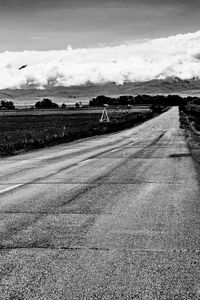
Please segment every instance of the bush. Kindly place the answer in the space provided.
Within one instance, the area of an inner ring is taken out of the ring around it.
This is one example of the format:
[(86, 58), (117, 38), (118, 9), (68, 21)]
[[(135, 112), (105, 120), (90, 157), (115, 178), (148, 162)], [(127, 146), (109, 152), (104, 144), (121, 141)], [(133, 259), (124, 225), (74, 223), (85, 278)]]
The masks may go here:
[(65, 103), (63, 103), (61, 107), (62, 109), (66, 109), (67, 107)]
[(2, 100), (1, 103), (1, 104), (0, 108), (4, 108), (10, 110), (16, 109), (15, 108), (14, 103), (11, 101)]
[(150, 108), (152, 111), (152, 112), (157, 114), (158, 112), (158, 114), (162, 112), (164, 109), (162, 106), (155, 105), (151, 105)]
[(59, 108), (58, 104), (54, 103), (49, 99), (47, 98), (45, 98), (41, 101), (36, 102), (35, 107), (35, 108), (40, 109), (50, 109)]

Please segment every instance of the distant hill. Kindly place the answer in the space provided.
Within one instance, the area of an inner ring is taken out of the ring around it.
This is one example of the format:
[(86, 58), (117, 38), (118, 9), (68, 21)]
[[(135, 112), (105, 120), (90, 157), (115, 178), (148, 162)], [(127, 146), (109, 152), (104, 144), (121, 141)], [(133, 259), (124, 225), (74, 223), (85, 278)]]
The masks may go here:
[(76, 102), (76, 98), (80, 99), (81, 97), (90, 99), (97, 96), (102, 94), (107, 95), (114, 96), (128, 94), (132, 95), (145, 94), (171, 94), (175, 93), (180, 94), (188, 94), (195, 95), (195, 93), (200, 93), (200, 80), (189, 80), (171, 79), (166, 80), (154, 80), (146, 82), (138, 82), (132, 83), (128, 82), (121, 85), (117, 85), (114, 83), (108, 83), (103, 85), (99, 85), (89, 84), (81, 86), (63, 87), (55, 87), (47, 88), (42, 90), (32, 89), (20, 89), (12, 90), (8, 89), (0, 90), (0, 99), (3, 98), (23, 99), (24, 101), (33, 99), (35, 101), (36, 98), (51, 97), (56, 98), (64, 101), (67, 99), (72, 102)]

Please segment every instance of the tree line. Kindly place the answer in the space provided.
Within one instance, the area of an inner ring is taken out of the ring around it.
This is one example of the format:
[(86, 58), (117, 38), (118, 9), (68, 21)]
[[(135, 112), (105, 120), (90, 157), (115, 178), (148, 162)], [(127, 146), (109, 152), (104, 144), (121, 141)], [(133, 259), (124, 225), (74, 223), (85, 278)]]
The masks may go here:
[(135, 97), (130, 95), (119, 96), (118, 98), (101, 95), (94, 98), (89, 102), (89, 106), (93, 107), (94, 106), (121, 106), (142, 105), (149, 105), (147, 106), (153, 105), (166, 106), (164, 107), (173, 106), (184, 106), (193, 101), (200, 102), (200, 98), (196, 97), (190, 97), (184, 98), (178, 95), (170, 95), (166, 96), (162, 95), (154, 95), (156, 96), (148, 95), (139, 95)]
[[(162, 95), (139, 95), (137, 96), (125, 95), (117, 97), (113, 97), (102, 95), (100, 95), (95, 98), (89, 101), (89, 107), (117, 106), (133, 106), (137, 105), (139, 106), (144, 105), (151, 106), (152, 110), (158, 109), (158, 106), (162, 107), (177, 106), (185, 106), (189, 104), (193, 104), (197, 105), (200, 104), (200, 98), (196, 97), (188, 97), (184, 98), (178, 95), (170, 95), (166, 96)], [(59, 105), (56, 103), (54, 103), (51, 99), (45, 98), (44, 99), (35, 103), (34, 107), (37, 109), (58, 109)], [(16, 108), (13, 101), (1, 100), (0, 105), (0, 109), (12, 110)], [(76, 103), (74, 108), (78, 108), (82, 107), (82, 103)], [(64, 109), (68, 108), (64, 102), (60, 107), (60, 108)]]

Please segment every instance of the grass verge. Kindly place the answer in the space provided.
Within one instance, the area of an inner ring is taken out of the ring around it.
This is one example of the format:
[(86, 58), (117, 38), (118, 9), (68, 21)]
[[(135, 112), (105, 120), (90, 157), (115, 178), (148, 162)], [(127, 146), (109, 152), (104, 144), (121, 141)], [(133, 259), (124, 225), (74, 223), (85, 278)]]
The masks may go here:
[(195, 109), (195, 113), (193, 115), (193, 107), (192, 109), (188, 106), (184, 106), (186, 107), (181, 107), (179, 108), (180, 116), (180, 126), (185, 130), (185, 134), (191, 154), (194, 160), (195, 161), (199, 171), (200, 171), (200, 133), (199, 129), (200, 129), (199, 123), (200, 117), (200, 108)]

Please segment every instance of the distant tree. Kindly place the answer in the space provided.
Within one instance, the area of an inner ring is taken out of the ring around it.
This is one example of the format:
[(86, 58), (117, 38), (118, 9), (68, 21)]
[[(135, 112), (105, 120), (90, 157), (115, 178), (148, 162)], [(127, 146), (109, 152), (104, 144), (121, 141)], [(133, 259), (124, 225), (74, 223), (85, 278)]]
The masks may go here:
[(75, 107), (76, 108), (80, 108), (80, 103), (76, 102)]
[(101, 95), (97, 96), (98, 97), (92, 99), (89, 103), (90, 106), (104, 106), (104, 104), (112, 105), (115, 99), (116, 98), (112, 98), (104, 95)]
[(196, 97), (195, 96), (191, 102), (193, 104), (200, 105), (200, 98)]
[(163, 109), (163, 107), (158, 105), (151, 105), (150, 108), (152, 111), (152, 112), (157, 113), (161, 113)]
[(62, 109), (66, 109), (66, 107), (67, 107), (65, 103), (63, 103), (61, 107)]
[(135, 97), (135, 104), (137, 105), (144, 104), (144, 97), (141, 95), (139, 95)]
[(11, 110), (15, 109), (14, 103), (11, 101), (2, 100), (1, 103), (1, 108), (2, 108), (6, 109)]
[(184, 102), (182, 101), (184, 101), (182, 97), (178, 95), (168, 95), (167, 98), (167, 102), (168, 106), (178, 106), (183, 104)]
[(120, 96), (118, 99), (119, 105), (127, 105), (132, 103), (133, 97), (131, 96), (123, 95), (125, 96)]
[(45, 98), (41, 101), (36, 102), (35, 107), (38, 109), (50, 109), (59, 108), (58, 104), (57, 103), (53, 103), (50, 99), (46, 98)]

